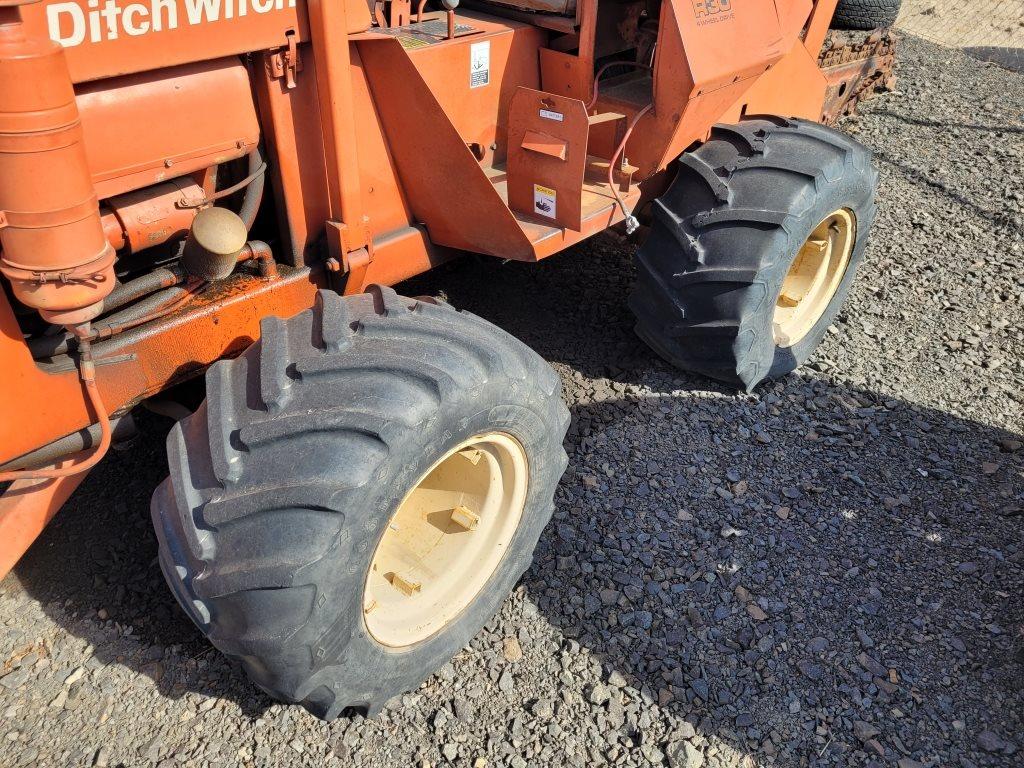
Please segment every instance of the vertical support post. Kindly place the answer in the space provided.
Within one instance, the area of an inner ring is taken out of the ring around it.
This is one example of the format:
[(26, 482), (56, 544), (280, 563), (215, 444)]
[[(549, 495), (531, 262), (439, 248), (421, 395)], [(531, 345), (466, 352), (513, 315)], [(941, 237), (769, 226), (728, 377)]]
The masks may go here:
[(805, 28), (804, 45), (813, 58), (817, 59), (819, 53), (826, 36), (837, 5), (838, 0), (816, 0), (810, 14), (809, 20)]
[(593, 92), (595, 68), (595, 58), (597, 14), (597, 0), (580, 0), (578, 5), (579, 23), (578, 71), (580, 91), (576, 94), (576, 98), (580, 98), (586, 101)]
[(324, 143), (330, 214), (332, 220), (328, 224), (328, 241), (332, 257), (344, 262), (344, 254), (368, 246), (360, 181), (353, 98), (350, 45), (348, 35), (347, 0), (308, 0), (310, 36), (317, 64), (316, 71), (317, 87)]

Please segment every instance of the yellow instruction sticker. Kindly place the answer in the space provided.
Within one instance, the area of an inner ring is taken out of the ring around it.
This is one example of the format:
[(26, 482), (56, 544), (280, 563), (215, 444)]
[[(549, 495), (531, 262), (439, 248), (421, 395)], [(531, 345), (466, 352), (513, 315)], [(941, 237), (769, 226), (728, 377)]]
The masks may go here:
[(538, 184), (534, 184), (534, 209), (536, 213), (551, 218), (556, 218), (556, 190)]

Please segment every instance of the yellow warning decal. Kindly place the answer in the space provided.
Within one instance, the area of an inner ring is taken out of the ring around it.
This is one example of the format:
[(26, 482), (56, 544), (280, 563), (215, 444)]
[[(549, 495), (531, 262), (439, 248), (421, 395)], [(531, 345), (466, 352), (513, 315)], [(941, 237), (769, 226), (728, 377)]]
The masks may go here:
[(539, 184), (534, 184), (534, 211), (538, 214), (550, 218), (556, 218), (556, 202), (557, 194), (555, 190)]

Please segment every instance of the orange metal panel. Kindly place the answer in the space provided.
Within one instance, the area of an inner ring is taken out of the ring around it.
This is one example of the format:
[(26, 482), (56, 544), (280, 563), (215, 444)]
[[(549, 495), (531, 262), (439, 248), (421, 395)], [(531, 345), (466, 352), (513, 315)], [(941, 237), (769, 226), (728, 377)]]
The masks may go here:
[(816, 55), (812, 56), (804, 46), (796, 45), (787, 55), (768, 71), (759, 77), (734, 107), (737, 119), (741, 110), (748, 114), (777, 114), (816, 120), (820, 118), (828, 80), (819, 67)]
[[(122, 0), (104, 2), (102, 8), (93, 0), (48, 0), (23, 7), (26, 20), (32, 29), (64, 44), (74, 82), (78, 83), (224, 57), (283, 45), (288, 31), (295, 31), (301, 40), (307, 39), (306, 5), (292, 0), (145, 0), (135, 3)], [(369, 26), (368, 13), (363, 29)]]
[(362, 292), (372, 283), (392, 285), (424, 272), (459, 255), (458, 251), (432, 245), (424, 229), (415, 227), (407, 227), (383, 235), (374, 241), (374, 258), (359, 275), (350, 275), (343, 293), (350, 295)]
[[(604, 230), (622, 221), (623, 216), (619, 207), (613, 200), (608, 190), (607, 184), (601, 184), (601, 193), (585, 186), (582, 224), (580, 230), (560, 229), (549, 230), (538, 238), (530, 237), (533, 243), (535, 258), (539, 260), (559, 252), (570, 246)], [(635, 209), (640, 197), (639, 190), (634, 186), (629, 193), (623, 195), (624, 201), (630, 210)], [(524, 223), (524, 226), (531, 235), (540, 230), (541, 226)]]
[(838, 0), (814, 0), (814, 7), (807, 25), (803, 40), (805, 48), (816, 59), (820, 51), (834, 15)]
[[(512, 210), (530, 215), (548, 223), (580, 231), (582, 220), (582, 187), (588, 140), (589, 122), (585, 105), (581, 100), (547, 93), (527, 88), (519, 88), (513, 98), (510, 110), (508, 162), (508, 203)], [(531, 144), (527, 139), (527, 135), (535, 136)]]
[(542, 87), (545, 91), (587, 100), (590, 95), (593, 69), (585, 70), (581, 65), (579, 57), (573, 54), (542, 47), (540, 51), (541, 83)]
[(568, 142), (548, 135), (531, 130), (526, 130), (521, 141), (522, 149), (562, 161), (566, 160), (568, 149)]
[(579, 39), (578, 54), (572, 54), (545, 48), (540, 50), (540, 63), (542, 74), (542, 90), (588, 101), (592, 92), (594, 68), (594, 53), (596, 34), (598, 0), (581, 0), (577, 9), (579, 29)]
[[(68, 477), (50, 480), (19, 480), (12, 483), (0, 497), (0, 580), (9, 572), (88, 474), (87, 470)], [(66, 460), (56, 465), (61, 468), (75, 462)]]
[(356, 117), (353, 106), (351, 43), (347, 40), (336, 39), (337, 31), (345, 27), (347, 10), (355, 5), (344, 0), (307, 0), (310, 17), (310, 36), (314, 55), (318, 62), (316, 80), (327, 172), (328, 196), (333, 227), (328, 228), (328, 242), (333, 258), (344, 259), (346, 253), (366, 246), (363, 198), (359, 175), (358, 148), (356, 141)]
[[(545, 39), (545, 32), (518, 22), (472, 13), (460, 13), (457, 22), (474, 26), (479, 32), (430, 45), (405, 50), (413, 65), (416, 75), (431, 93), (442, 111), (466, 144), (478, 144), (485, 151), (481, 162), (501, 162), (504, 158), (509, 105), (517, 87), (539, 88), (538, 52)], [(489, 81), (483, 85), (471, 88), (470, 71), (471, 48), (475, 44), (486, 45), (489, 53)], [(374, 88), (374, 96), (379, 109), (383, 99), (392, 97)], [(419, 116), (407, 109), (404, 121), (413, 125)]]
[[(312, 305), (316, 290), (324, 279), (303, 269), (283, 274), (275, 281), (240, 276), (230, 279), (197, 298), (183, 311), (94, 345), (98, 387), (111, 414), (200, 371), (220, 357), (236, 355), (258, 337), (260, 318), (269, 315), (289, 316)], [(0, 295), (0, 367), (4, 372), (4, 397), (0, 399), (0, 464), (82, 428), (90, 423), (77, 372), (70, 368), (62, 373), (47, 373), (33, 362), (9, 303)]]
[(307, 248), (323, 235), (324, 225), (330, 214), (319, 105), (316, 89), (315, 66), (310, 45), (298, 47), (304, 70), (297, 74), (295, 87), (290, 89), (284, 77), (276, 78), (270, 74), (269, 53), (258, 59), (263, 65), (256, 68), (254, 83), (270, 159), (269, 170), (275, 182), (272, 186), (283, 232), (287, 232), (291, 246), (289, 254), (296, 265), (305, 264)]
[[(812, 7), (812, 0), (787, 0), (783, 13), (777, 10), (778, 3), (741, 3), (718, 2), (695, 4), (689, 0), (666, 0), (662, 4), (659, 40), (656, 56), (653, 87), (654, 111), (642, 119), (631, 137), (626, 153), (632, 163), (640, 168), (640, 180), (648, 178), (666, 167), (691, 144), (706, 137), (711, 126), (722, 119), (757, 79), (795, 46)], [(629, 111), (629, 106), (613, 101), (616, 111)], [(804, 83), (795, 81), (790, 87), (800, 89)]]
[(247, 71), (238, 57), (192, 64), (80, 86), (77, 99), (82, 121), (87, 155), (98, 195), (105, 198), (193, 172), (246, 154), (259, 142), (260, 132)]
[(401, 187), (395, 162), (390, 152), (382, 123), (371, 95), (364, 68), (355, 45), (352, 45), (352, 80), (353, 112), (360, 117), (356, 122), (356, 140), (359, 151), (359, 169), (362, 193), (369, 219), (369, 228), (375, 237), (407, 227), (414, 219)]
[[(500, 60), (495, 56), (502, 46), (507, 52), (511, 35), (507, 30), (493, 35), (458, 38), (431, 46), (428, 70), (436, 76), (459, 69), (466, 74), (464, 84), (453, 83), (449, 74), (447, 90), (439, 76), (433, 88), (420, 76), (422, 71), (412, 63), (428, 48), (406, 51), (394, 37), (360, 40), (358, 47), (379, 115), (415, 219), (426, 225), (433, 243), (511, 258), (532, 258), (532, 248), (468, 146), (468, 142), (494, 140), (497, 131), (493, 121), (497, 94), (466, 98), (462, 115), (462, 132), (453, 124), (439, 100), (437, 90), (451, 91), (444, 97), (451, 107), (469, 88), (469, 40), (492, 42), (492, 67), (498, 68)], [(443, 56), (450, 56), (451, 70), (445, 70)], [(487, 104), (492, 114), (487, 126)], [(500, 89), (499, 81), (492, 84), (495, 91)], [(499, 79), (500, 70), (491, 75)], [(471, 90), (486, 91), (486, 87)]]

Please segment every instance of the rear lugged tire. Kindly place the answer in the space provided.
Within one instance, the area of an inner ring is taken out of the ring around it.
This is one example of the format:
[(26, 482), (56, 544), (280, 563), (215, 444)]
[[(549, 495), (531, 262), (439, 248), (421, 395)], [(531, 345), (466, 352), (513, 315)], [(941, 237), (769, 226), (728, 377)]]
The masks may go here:
[[(467, 644), (497, 610), (530, 562), (535, 545), (553, 510), (553, 493), (568, 460), (561, 444), (569, 422), (556, 373), (525, 345), (487, 322), (446, 305), (401, 298), (390, 289), (373, 286), (367, 294), (345, 298), (322, 290), (313, 309), (286, 320), (270, 317), (262, 322), (261, 339), (236, 360), (218, 362), (207, 372), (207, 399), (197, 412), (175, 426), (168, 438), (170, 476), (153, 495), (152, 512), (164, 575), (187, 614), (217, 648), (240, 663), (258, 687), (281, 701), (300, 703), (316, 715), (329, 720), (350, 707), (376, 714), (389, 698), (413, 688)], [(406, 494), (439, 458), (477, 434), (495, 432), (511, 435), (528, 456), (526, 500), (519, 523), (493, 573), (470, 604), (434, 635), (399, 651), (382, 646), (368, 633), (364, 617), (364, 586), (377, 543)]]
[(837, 29), (856, 30), (869, 30), (881, 27), (889, 27), (895, 23), (901, 6), (901, 0), (839, 0), (832, 21), (832, 26)]
[[(652, 204), (652, 230), (637, 254), (637, 281), (628, 302), (637, 320), (635, 331), (651, 348), (674, 366), (750, 390), (764, 379), (784, 375), (806, 361), (825, 334), (849, 290), (875, 214), (874, 193), (877, 177), (868, 149), (842, 133), (809, 121), (771, 117), (714, 127), (710, 139), (678, 160), (678, 175), (666, 193)], [(777, 342), (773, 322), (784, 279), (813, 230), (833, 211), (849, 210), (856, 224), (855, 240), (844, 275), (816, 323), (798, 342), (786, 345)]]

